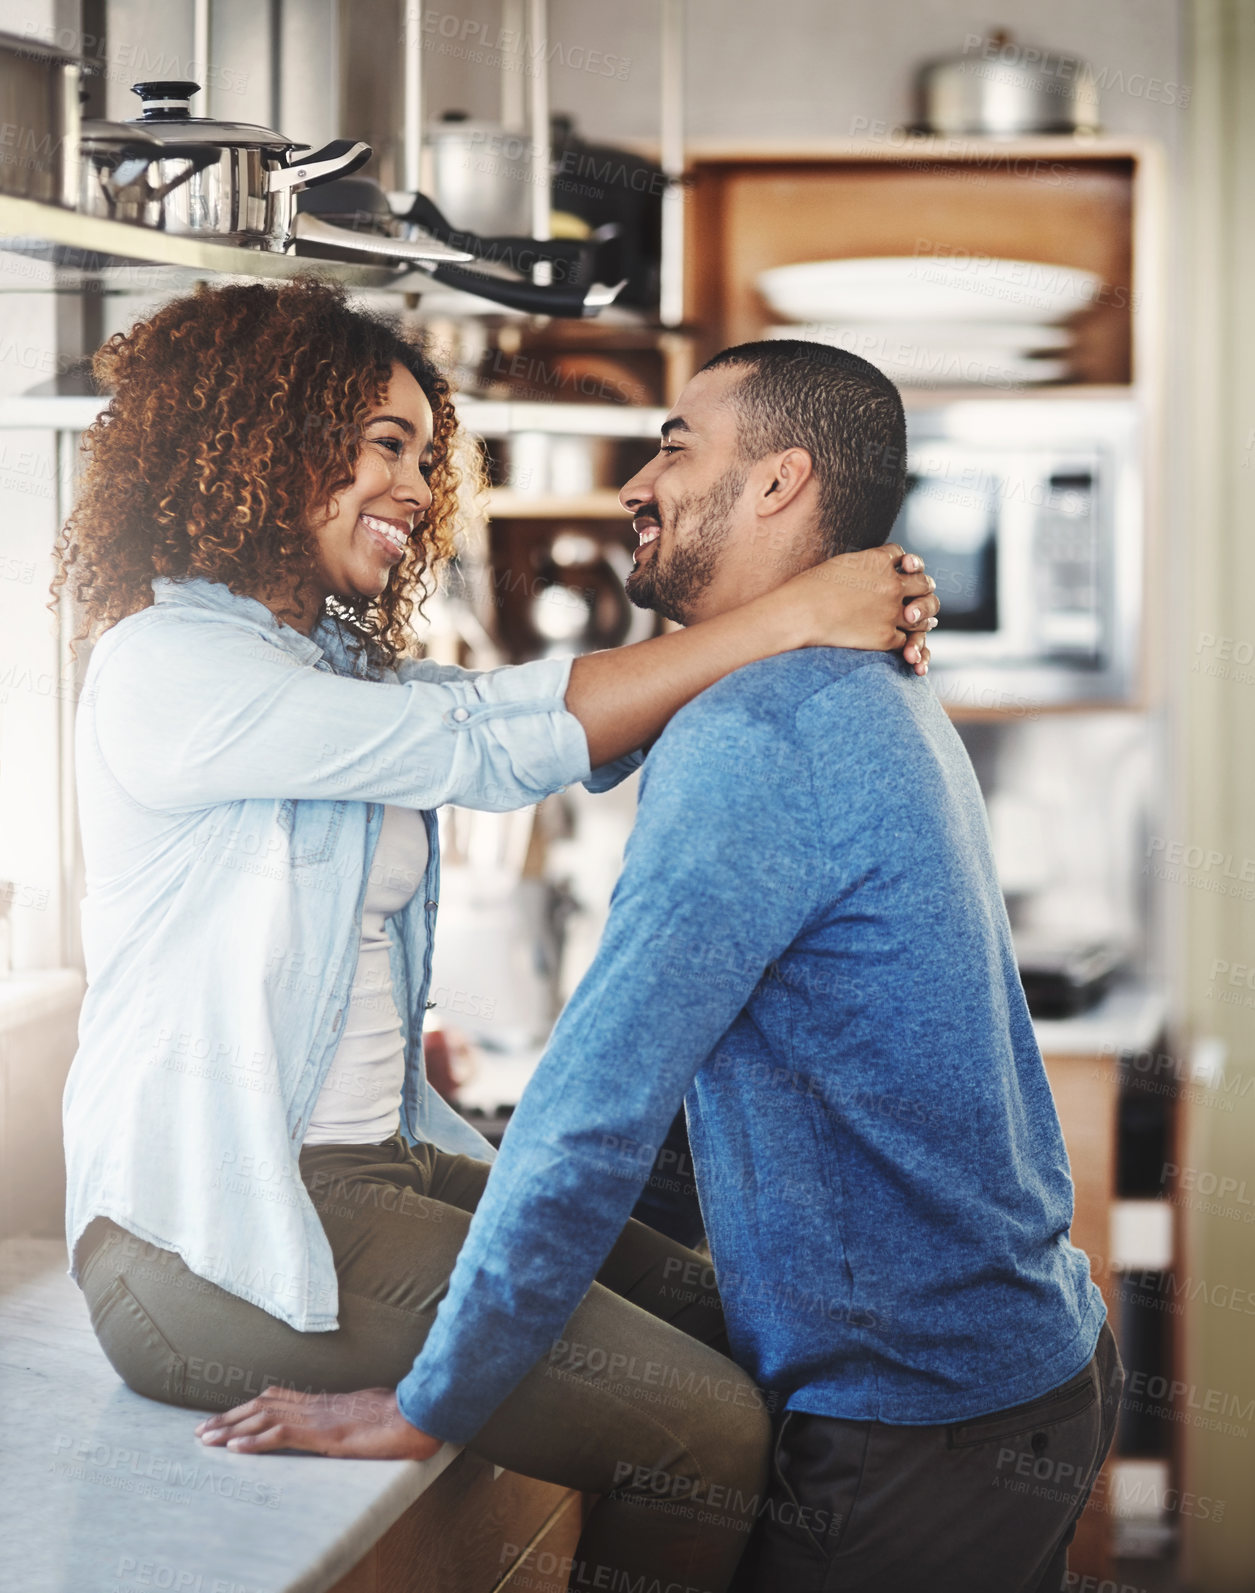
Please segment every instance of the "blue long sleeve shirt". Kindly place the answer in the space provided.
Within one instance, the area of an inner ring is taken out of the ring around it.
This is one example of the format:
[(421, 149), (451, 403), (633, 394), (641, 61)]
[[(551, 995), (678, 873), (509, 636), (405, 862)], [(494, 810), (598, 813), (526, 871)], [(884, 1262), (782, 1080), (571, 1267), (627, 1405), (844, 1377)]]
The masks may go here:
[(400, 1409), (421, 1430), (465, 1442), (562, 1332), (629, 1214), (680, 1099), (685, 1100), (701, 1206), (735, 1357), (782, 1405), (829, 1416), (912, 1424), (959, 1421), (1035, 1398), (1072, 1376), (1091, 1356), (1106, 1311), (1084, 1255), (1068, 1241), (1073, 1195), (1065, 1147), (1017, 972), (979, 787), (962, 744), (929, 686), (885, 654), (807, 648), (739, 669), (677, 714), (644, 763), (636, 820), (598, 954), (565, 1010), (511, 1122), (426, 1344), (397, 1392)]

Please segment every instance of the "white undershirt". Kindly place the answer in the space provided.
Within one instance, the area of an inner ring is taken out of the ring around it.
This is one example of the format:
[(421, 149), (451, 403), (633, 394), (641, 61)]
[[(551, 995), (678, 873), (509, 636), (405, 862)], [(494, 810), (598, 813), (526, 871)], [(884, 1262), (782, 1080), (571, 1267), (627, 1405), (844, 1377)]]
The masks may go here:
[(305, 1145), (335, 1143), (376, 1144), (388, 1138), (398, 1127), (404, 1068), (404, 1052), (400, 1018), (393, 997), (385, 919), (403, 908), (422, 886), (428, 859), (428, 845), (422, 813), (417, 810), (386, 804), (363, 905), (359, 954), (343, 1030), (303, 1141)]

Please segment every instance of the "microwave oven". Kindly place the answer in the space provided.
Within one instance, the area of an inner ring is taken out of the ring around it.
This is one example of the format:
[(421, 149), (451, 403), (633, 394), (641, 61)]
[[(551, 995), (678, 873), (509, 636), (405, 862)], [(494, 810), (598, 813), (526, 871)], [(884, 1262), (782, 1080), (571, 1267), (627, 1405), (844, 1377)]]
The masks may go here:
[(890, 538), (923, 557), (941, 598), (940, 626), (929, 639), (935, 688), (949, 706), (1010, 710), (1084, 702), (1127, 702), (1137, 695), (1142, 607), (1144, 506), (1137, 406), (1130, 399), (972, 399), (907, 407), (907, 493)]

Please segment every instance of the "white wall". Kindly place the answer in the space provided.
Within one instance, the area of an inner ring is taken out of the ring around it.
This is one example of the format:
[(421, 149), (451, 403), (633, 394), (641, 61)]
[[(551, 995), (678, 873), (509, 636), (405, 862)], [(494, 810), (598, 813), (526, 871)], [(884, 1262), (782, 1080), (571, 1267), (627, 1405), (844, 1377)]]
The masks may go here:
[[(959, 0), (783, 0), (766, 7), (758, 0), (687, 0), (687, 130), (694, 137), (845, 136), (876, 120), (896, 124), (911, 120), (913, 70), (920, 61), (961, 51), (966, 36), (1000, 25), (1024, 42), (1077, 52), (1107, 83), (1101, 102), (1103, 126), (1115, 132), (1150, 133), (1174, 145), (1180, 137), (1181, 107), (1168, 102), (1167, 84), (1182, 85), (1182, 39), (1178, 0), (1001, 0), (992, 14)], [(658, 126), (658, 0), (550, 0), (551, 104), (575, 114), (586, 134), (605, 138), (653, 136)], [(433, 112), (453, 105), (490, 115), (496, 107), (501, 76), (494, 66), (467, 58), (491, 38), (500, 12), (492, 0), (436, 0), (421, 4), (427, 48), (427, 86)], [(487, 25), (487, 31), (449, 37), (454, 18)], [(616, 56), (616, 73), (603, 76), (604, 59), (590, 64), (590, 52)]]

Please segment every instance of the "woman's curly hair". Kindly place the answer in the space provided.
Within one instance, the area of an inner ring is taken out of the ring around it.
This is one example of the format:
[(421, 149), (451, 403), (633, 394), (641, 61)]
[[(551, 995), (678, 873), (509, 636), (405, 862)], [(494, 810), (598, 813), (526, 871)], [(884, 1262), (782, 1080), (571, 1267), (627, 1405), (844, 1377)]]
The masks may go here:
[(459, 428), (445, 377), (384, 320), (348, 306), (342, 286), (313, 277), (298, 277), (277, 286), (267, 282), (201, 286), (108, 340), (94, 355), (92, 376), (111, 401), (84, 436), (85, 465), (75, 505), (57, 541), (52, 610), (67, 579), (84, 620), (74, 639), (92, 636), (153, 603), (152, 577), (207, 577), (249, 597), (272, 591), (288, 569), (302, 586), (311, 576), (315, 542), (309, 523), (354, 477), (365, 421), (382, 397), (394, 361), (411, 371), (433, 407), (432, 507), (377, 599), (335, 594), (326, 602), (373, 671), (414, 650), (408, 621), (428, 596), (435, 573), (453, 554), (461, 470), (452, 445)]

